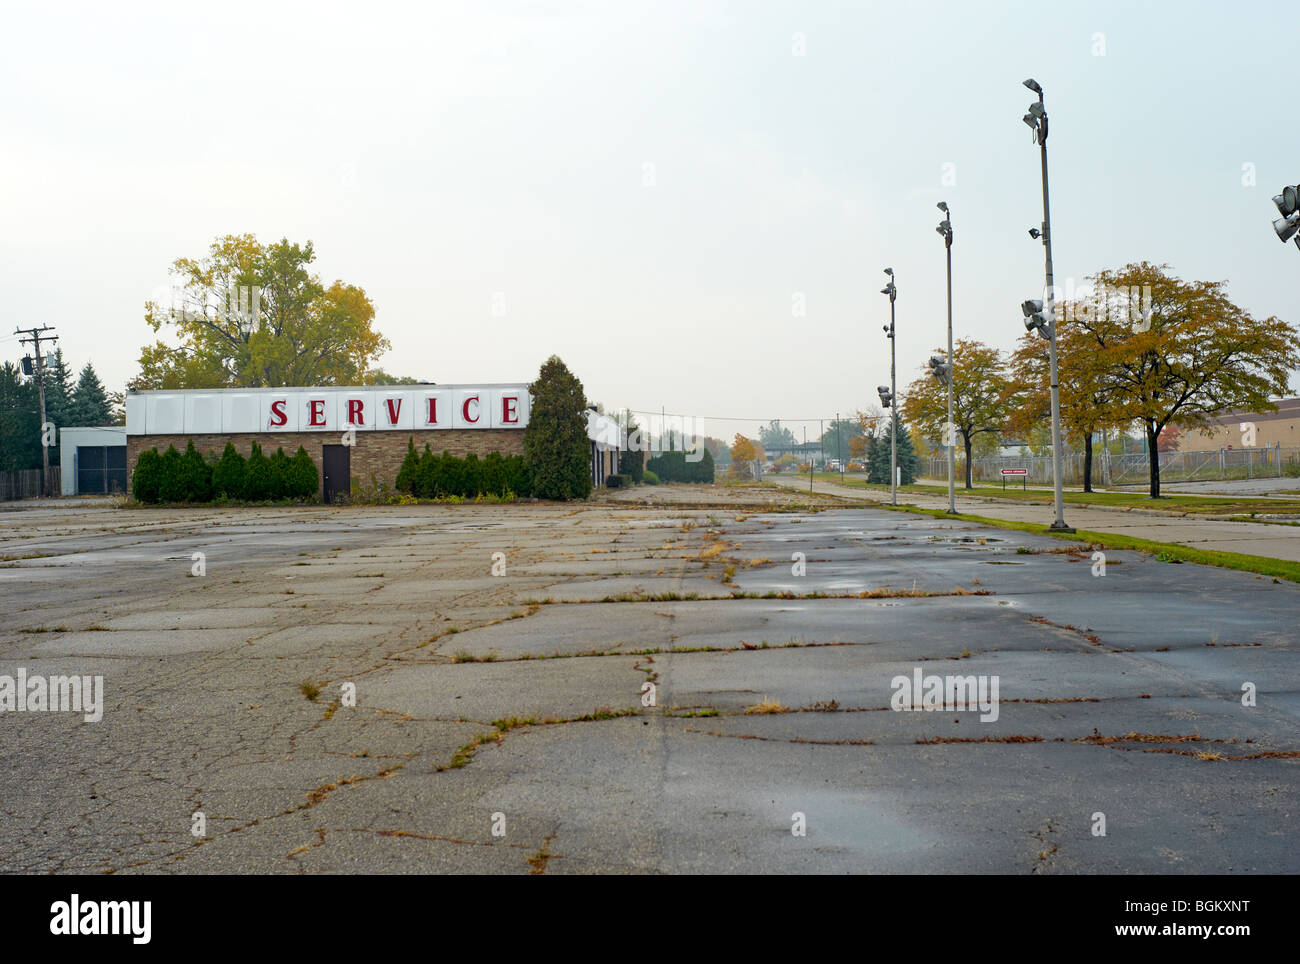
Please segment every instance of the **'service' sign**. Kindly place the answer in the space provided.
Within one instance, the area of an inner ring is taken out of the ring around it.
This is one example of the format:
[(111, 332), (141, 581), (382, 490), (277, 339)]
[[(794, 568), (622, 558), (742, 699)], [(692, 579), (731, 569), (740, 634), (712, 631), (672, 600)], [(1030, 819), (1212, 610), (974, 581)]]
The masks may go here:
[(531, 399), (526, 385), (484, 385), (470, 386), (373, 387), (197, 390), (136, 392), (126, 396), (128, 436), (257, 433), (396, 431), (452, 429), (521, 429), (527, 426)]

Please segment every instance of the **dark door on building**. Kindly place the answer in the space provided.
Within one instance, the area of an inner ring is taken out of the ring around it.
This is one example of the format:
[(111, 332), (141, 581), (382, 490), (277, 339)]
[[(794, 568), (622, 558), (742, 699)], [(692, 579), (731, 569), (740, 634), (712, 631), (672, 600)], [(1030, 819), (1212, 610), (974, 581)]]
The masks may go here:
[(104, 494), (123, 493), (126, 489), (126, 446), (78, 446), (76, 452), (77, 494)]
[(328, 504), (334, 503), (339, 495), (347, 495), (350, 491), (350, 446), (340, 445), (327, 445), (322, 445), (323, 483), (324, 502)]

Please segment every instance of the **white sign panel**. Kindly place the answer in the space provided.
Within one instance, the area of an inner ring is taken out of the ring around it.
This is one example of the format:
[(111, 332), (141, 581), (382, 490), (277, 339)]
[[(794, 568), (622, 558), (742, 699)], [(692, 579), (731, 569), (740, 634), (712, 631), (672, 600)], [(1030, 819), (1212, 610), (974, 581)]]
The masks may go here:
[(127, 435), (241, 434), (246, 433), (338, 432), (353, 428), (359, 431), (405, 431), (439, 429), (521, 429), (527, 426), (532, 402), (526, 385), (488, 385), (476, 386), (251, 389), (140, 392), (127, 396)]

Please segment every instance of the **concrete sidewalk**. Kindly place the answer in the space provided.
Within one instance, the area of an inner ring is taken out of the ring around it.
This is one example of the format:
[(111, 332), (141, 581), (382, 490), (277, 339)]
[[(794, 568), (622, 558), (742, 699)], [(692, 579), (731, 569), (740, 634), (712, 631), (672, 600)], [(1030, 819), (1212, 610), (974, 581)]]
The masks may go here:
[[(1077, 528), (1193, 547), (1300, 562), (1300, 527), (1259, 523), (1220, 521), (1128, 510), (1129, 511), (1066, 504), (1065, 515), (1066, 523)], [(1050, 525), (1055, 517), (1052, 505), (1028, 504), (965, 495), (959, 487), (956, 498), (957, 511), (994, 519)], [(888, 493), (815, 481), (811, 492), (870, 502), (888, 502)], [(947, 496), (899, 493), (899, 503), (930, 509), (947, 509)], [(777, 482), (791, 490), (807, 493), (810, 488), (805, 478), (799, 482)]]

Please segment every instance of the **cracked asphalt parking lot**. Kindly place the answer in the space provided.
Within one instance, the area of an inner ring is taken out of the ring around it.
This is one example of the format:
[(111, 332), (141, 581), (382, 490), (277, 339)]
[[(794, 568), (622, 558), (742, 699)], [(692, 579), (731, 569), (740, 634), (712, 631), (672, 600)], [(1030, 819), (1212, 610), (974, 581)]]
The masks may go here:
[[(103, 720), (56, 712), (0, 712), (5, 779), (0, 790), (0, 869), (6, 872), (287, 873), (412, 872), (797, 872), (1202, 873), (1299, 871), (1297, 627), (1300, 587), (1241, 572), (1163, 563), (1134, 552), (1108, 552), (1105, 576), (1094, 576), (1089, 551), (1050, 538), (875, 509), (777, 510), (611, 504), (126, 510), (102, 504), (26, 505), (5, 512), (0, 547), (0, 673), (103, 675)], [(925, 674), (998, 677), (997, 720), (970, 711), (894, 712), (891, 680)], [(1257, 706), (1242, 706), (1243, 683), (1257, 687)], [(191, 575), (193, 553), (203, 552), (206, 575)], [(805, 815), (806, 835), (793, 835), (794, 813)], [(194, 813), (204, 814), (205, 836), (193, 836)]]

